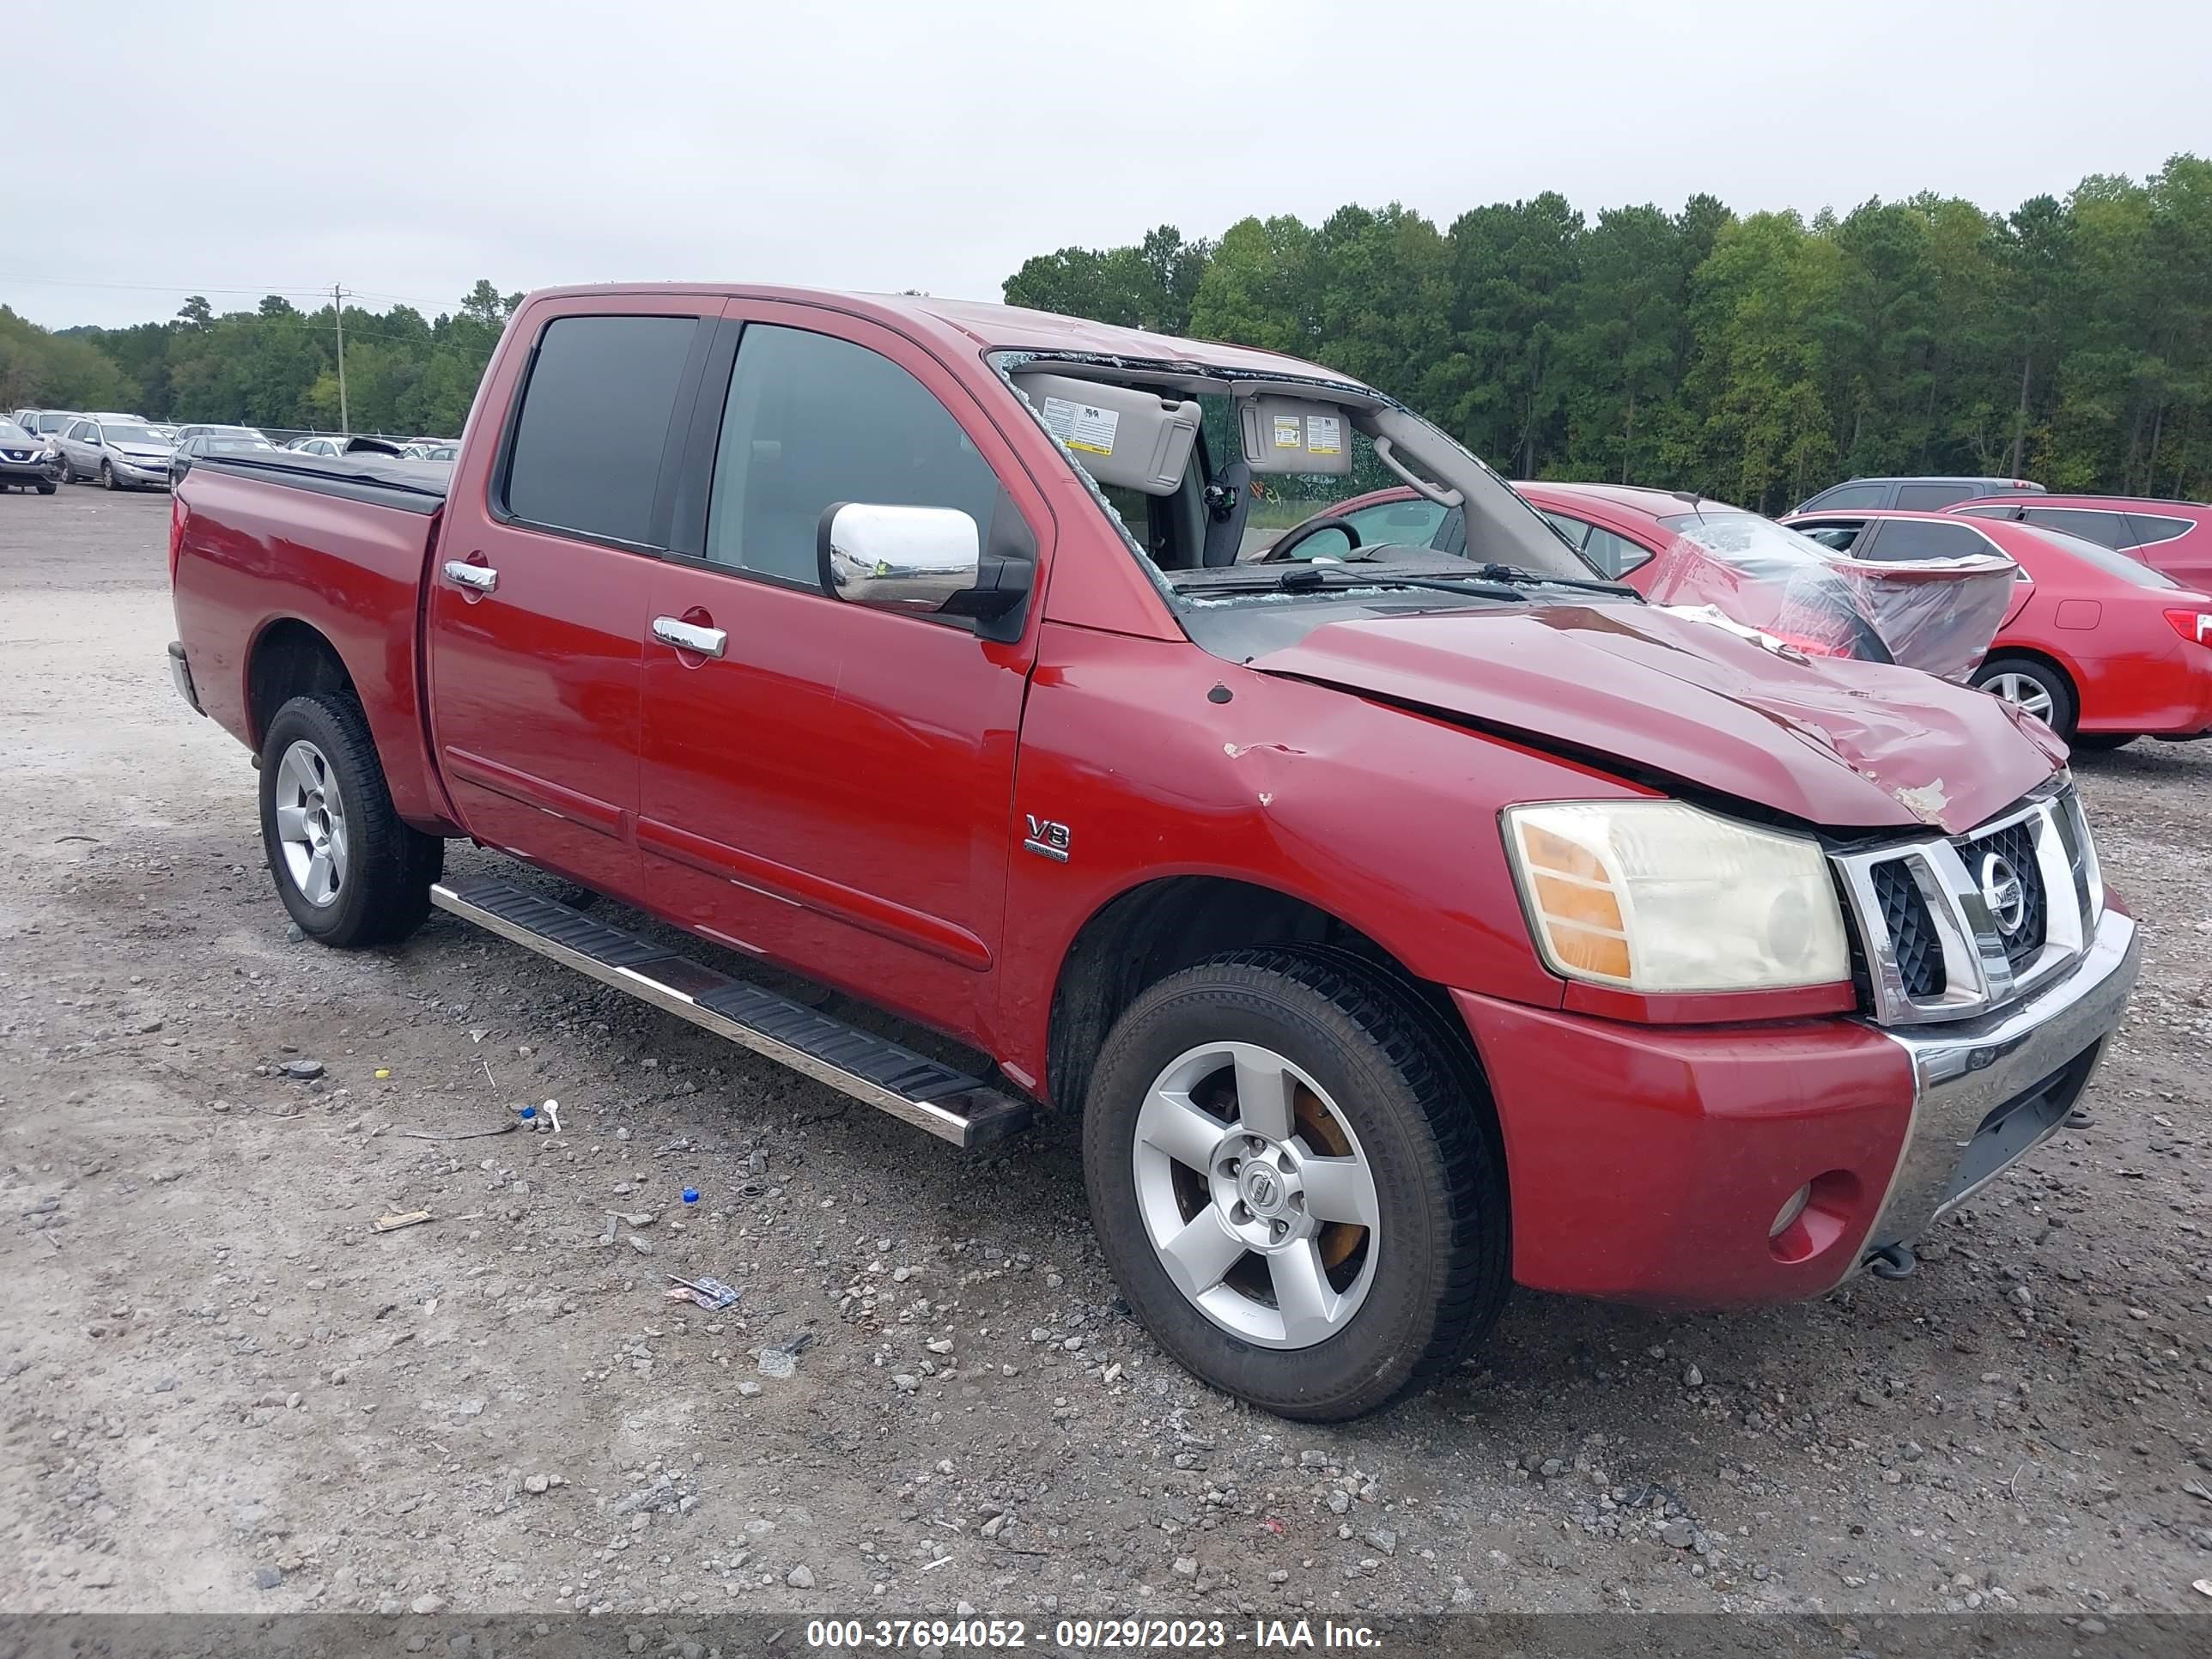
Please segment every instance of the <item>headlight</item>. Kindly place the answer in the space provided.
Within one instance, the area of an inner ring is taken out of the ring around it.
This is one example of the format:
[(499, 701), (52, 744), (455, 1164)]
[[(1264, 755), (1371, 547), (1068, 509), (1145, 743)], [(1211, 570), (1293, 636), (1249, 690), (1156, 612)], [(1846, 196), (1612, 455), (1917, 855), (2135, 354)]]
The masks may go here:
[(1729, 992), (1832, 984), (1850, 975), (1842, 915), (1822, 848), (1810, 839), (1742, 824), (1672, 800), (1537, 804), (1510, 808), (1504, 815), (1507, 846), (1534, 941), (1551, 968), (1569, 977), (1644, 994)]

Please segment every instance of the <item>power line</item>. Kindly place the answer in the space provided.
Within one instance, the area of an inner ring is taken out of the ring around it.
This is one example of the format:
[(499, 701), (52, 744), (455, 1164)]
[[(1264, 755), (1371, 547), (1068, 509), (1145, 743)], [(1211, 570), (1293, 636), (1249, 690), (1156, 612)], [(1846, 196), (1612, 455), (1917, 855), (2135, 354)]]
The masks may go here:
[[(88, 281), (0, 273), (0, 283), (196, 295), (276, 295), (289, 298), (320, 296), (329, 290), (315, 287), (194, 285), (155, 284)], [(376, 290), (349, 290), (349, 295), (392, 300), (415, 307), (458, 307), (460, 301), (441, 301)]]

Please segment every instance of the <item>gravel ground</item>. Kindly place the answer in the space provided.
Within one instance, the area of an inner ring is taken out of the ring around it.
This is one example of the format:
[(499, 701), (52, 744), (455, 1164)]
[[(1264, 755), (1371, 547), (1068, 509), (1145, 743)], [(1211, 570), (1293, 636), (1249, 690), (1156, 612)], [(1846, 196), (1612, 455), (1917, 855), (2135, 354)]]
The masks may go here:
[[(0, 826), (14, 854), (0, 878), (0, 1611), (366, 1609), (1074, 1613), (1368, 1613), (1431, 1609), (2108, 1612), (2212, 1607), (2191, 1583), (2212, 1573), (2212, 1251), (2202, 1079), (2212, 1043), (2211, 748), (2144, 744), (2079, 763), (2110, 878), (2150, 922), (2144, 987), (2079, 1127), (1942, 1225), (1917, 1276), (1744, 1316), (1670, 1316), (1523, 1294), (1464, 1373), (1376, 1419), (1324, 1431), (1259, 1416), (1192, 1382), (1120, 1310), (1088, 1231), (1071, 1137), (1046, 1129), (981, 1158), (951, 1149), (439, 914), (403, 950), (352, 957), (293, 943), (260, 860), (247, 756), (169, 690), (162, 498), (0, 495)], [(718, 1315), (665, 1300), (665, 1274), (727, 1279), (744, 1300)], [(438, 1140), (511, 1122), (513, 1106), (556, 1097), (563, 1131)], [(379, 1236), (377, 1218), (419, 1208), (435, 1220)]]

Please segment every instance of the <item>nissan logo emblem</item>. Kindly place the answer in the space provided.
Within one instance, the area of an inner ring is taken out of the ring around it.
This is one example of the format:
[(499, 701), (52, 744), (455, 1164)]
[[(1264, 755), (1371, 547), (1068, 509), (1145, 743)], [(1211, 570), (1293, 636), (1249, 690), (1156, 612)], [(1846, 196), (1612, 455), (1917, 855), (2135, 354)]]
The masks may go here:
[(2022, 882), (2012, 866), (2002, 856), (1994, 853), (1985, 855), (1981, 866), (1980, 893), (1999, 929), (2008, 935), (2017, 933), (2024, 922), (2027, 908), (2027, 896)]

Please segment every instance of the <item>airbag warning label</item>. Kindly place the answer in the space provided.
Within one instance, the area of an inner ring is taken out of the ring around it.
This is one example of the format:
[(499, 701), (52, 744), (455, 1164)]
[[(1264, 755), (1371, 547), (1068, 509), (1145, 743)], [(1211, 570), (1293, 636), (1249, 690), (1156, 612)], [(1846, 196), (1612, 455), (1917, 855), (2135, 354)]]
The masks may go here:
[(1273, 418), (1273, 447), (1277, 448), (1298, 449), (1304, 447), (1301, 420), (1295, 415), (1277, 415)]
[(1309, 416), (1306, 421), (1306, 449), (1313, 455), (1334, 455), (1341, 452), (1340, 420), (1336, 416)]
[(1042, 413), (1048, 430), (1072, 450), (1103, 455), (1113, 453), (1119, 416), (1116, 411), (1049, 396), (1044, 401)]

